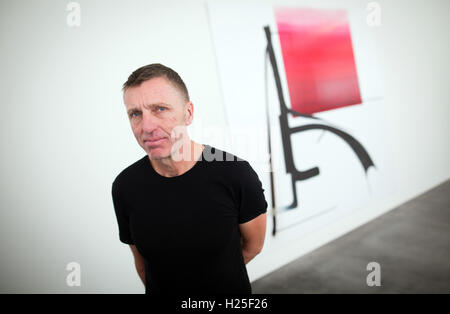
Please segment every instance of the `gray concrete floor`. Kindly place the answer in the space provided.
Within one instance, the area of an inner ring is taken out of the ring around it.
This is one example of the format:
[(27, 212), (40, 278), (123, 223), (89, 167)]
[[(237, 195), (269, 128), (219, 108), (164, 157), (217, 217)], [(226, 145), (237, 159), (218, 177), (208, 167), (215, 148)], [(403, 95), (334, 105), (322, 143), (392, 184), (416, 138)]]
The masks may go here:
[[(259, 279), (251, 283), (253, 293), (400, 293), (450, 293), (450, 179), (444, 183), (374, 220)], [(381, 286), (368, 287), (366, 278), (370, 272), (365, 268), (371, 260), (380, 264)]]

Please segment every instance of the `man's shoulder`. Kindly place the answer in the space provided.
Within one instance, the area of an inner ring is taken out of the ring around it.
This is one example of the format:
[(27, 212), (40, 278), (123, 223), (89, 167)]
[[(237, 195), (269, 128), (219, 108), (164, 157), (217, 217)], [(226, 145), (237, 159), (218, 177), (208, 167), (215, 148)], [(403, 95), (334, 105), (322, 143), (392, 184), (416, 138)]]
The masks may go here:
[(219, 170), (228, 174), (242, 175), (246, 173), (251, 167), (248, 161), (242, 158), (235, 154), (228, 152), (230, 151), (220, 149), (216, 147), (207, 145), (203, 153), (203, 157), (210, 165), (210, 169), (213, 168)]
[(125, 168), (121, 171), (119, 173), (116, 177), (113, 182), (113, 185), (119, 184), (122, 182), (128, 181), (134, 178), (141, 173), (142, 173), (142, 169), (145, 165), (145, 161), (147, 157), (149, 156), (145, 155)]
[(208, 145), (206, 145), (202, 155), (204, 159), (205, 160), (209, 162), (220, 162), (225, 161), (237, 162), (237, 161), (241, 162), (245, 162), (247, 161), (243, 159), (236, 155), (225, 150), (220, 149), (214, 146)]

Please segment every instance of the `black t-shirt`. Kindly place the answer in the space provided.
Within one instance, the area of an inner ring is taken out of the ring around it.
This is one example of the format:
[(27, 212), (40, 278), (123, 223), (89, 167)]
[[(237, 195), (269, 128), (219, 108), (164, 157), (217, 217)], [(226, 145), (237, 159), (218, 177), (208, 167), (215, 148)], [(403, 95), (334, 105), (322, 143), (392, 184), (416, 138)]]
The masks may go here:
[(261, 182), (248, 162), (234, 155), (204, 143), (205, 148), (193, 167), (183, 174), (173, 177), (164, 177), (154, 170), (147, 155), (126, 168), (117, 176), (112, 185), (113, 202), (118, 223), (120, 240), (127, 244), (134, 244), (145, 260), (146, 286), (145, 293), (197, 293), (201, 294), (218, 293), (228, 293), (251, 294), (252, 291), (242, 253), (239, 225), (249, 221), (266, 212), (267, 206)]

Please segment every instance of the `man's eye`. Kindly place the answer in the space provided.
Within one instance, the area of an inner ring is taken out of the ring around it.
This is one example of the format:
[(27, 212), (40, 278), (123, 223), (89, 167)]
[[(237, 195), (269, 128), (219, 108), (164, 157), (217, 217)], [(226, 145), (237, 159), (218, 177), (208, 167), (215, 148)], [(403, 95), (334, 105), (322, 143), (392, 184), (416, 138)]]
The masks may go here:
[(130, 115), (130, 117), (136, 117), (137, 114), (139, 114), (139, 112), (132, 112)]
[(158, 111), (159, 109), (163, 109), (164, 110), (160, 110), (163, 111), (167, 108), (163, 107), (157, 107)]

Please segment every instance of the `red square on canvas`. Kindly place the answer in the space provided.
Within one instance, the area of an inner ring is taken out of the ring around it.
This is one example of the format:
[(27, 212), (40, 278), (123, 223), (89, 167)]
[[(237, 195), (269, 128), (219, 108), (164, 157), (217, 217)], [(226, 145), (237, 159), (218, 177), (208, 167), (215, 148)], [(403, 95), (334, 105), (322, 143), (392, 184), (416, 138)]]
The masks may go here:
[(304, 114), (310, 114), (346, 106), (361, 104), (361, 99), (349, 25), (346, 12), (341, 10), (297, 9), (275, 8), (275, 16), (277, 25), (292, 109)]

